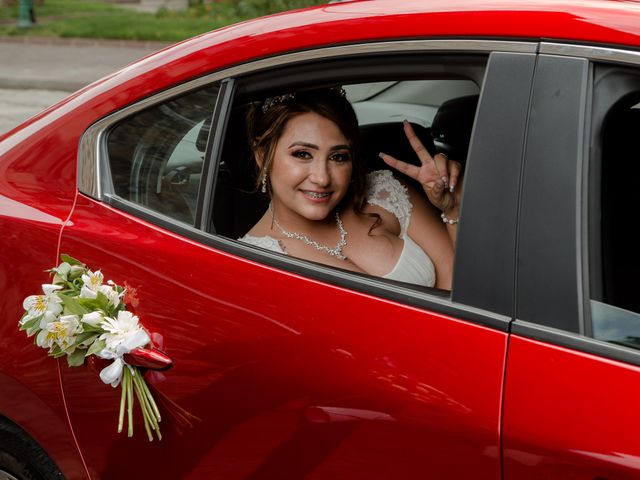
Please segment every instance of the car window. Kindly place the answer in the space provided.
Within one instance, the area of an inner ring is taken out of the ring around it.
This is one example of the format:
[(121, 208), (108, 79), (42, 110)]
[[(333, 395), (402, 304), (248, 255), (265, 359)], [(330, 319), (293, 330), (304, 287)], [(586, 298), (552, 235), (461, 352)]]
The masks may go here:
[(114, 191), (117, 196), (186, 223), (193, 224), (205, 149), (218, 90), (217, 84), (177, 97), (141, 111), (120, 121), (109, 131), (107, 141), (108, 158)]
[(603, 100), (596, 104), (596, 116), (594, 134), (595, 152), (599, 152), (599, 167), (595, 171), (591, 193), (599, 216), (591, 219), (596, 229), (592, 237), (597, 247), (591, 257), (591, 268), (594, 279), (590, 305), (593, 336), (598, 339), (640, 349), (640, 296), (638, 292), (637, 280), (640, 269), (640, 250), (633, 226), (640, 204), (638, 193), (640, 189), (640, 143), (638, 135), (640, 131), (640, 72), (629, 69), (620, 69), (601, 67), (596, 70), (595, 96), (601, 95)]
[[(427, 149), (433, 154), (441, 152), (465, 164), (482, 78), (482, 66), (473, 78), (462, 78), (457, 73), (448, 78), (439, 70), (436, 78), (400, 78), (390, 79), (388, 73), (381, 79), (374, 78), (365, 82), (336, 81), (333, 85), (342, 87), (358, 118), (363, 161), (367, 171), (391, 170), (379, 157), (379, 151), (418, 165), (417, 157), (406, 138), (402, 126), (403, 120), (408, 120)], [(247, 112), (251, 105), (273, 95), (273, 88), (264, 93), (256, 92), (246, 96), (239, 96), (234, 100), (227, 127), (217, 175), (212, 223), (216, 233), (235, 240), (243, 237), (269, 209), (269, 197), (260, 191), (257, 166), (249, 147), (246, 124)], [(422, 192), (421, 186), (394, 170), (394, 175)], [(282, 86), (276, 93), (297, 88)], [(309, 89), (314, 87), (306, 83), (303, 88)], [(255, 243), (256, 247), (265, 247), (260, 243)], [(244, 87), (237, 87), (242, 92)]]

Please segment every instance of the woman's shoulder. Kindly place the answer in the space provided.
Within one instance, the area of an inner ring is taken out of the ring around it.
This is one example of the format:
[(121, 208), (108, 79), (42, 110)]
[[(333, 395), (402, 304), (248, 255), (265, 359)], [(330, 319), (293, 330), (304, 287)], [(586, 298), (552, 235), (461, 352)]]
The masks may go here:
[(286, 254), (286, 251), (282, 247), (279, 241), (273, 237), (267, 236), (256, 236), (247, 234), (237, 240), (244, 243), (259, 247), (279, 253)]
[(367, 203), (378, 206), (391, 213), (400, 221), (401, 229), (401, 236), (405, 235), (410, 219), (412, 207), (407, 187), (388, 170), (378, 170), (372, 172), (367, 175)]
[(401, 200), (405, 199), (408, 201), (409, 198), (407, 186), (394, 176), (393, 172), (389, 170), (378, 170), (368, 173), (366, 178), (367, 190), (367, 197), (369, 198), (394, 196)]

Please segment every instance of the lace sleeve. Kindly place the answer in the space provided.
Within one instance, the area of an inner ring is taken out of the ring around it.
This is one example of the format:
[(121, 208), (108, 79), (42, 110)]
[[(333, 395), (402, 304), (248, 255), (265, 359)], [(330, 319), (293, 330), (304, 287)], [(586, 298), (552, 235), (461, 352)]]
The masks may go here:
[(258, 237), (249, 235), (246, 235), (238, 239), (238, 240), (244, 243), (259, 247), (279, 253), (287, 254), (280, 244), (278, 240), (274, 239), (273, 237), (267, 236)]
[(412, 206), (408, 194), (407, 188), (394, 178), (392, 172), (387, 170), (379, 170), (367, 174), (367, 202), (372, 205), (376, 205), (390, 212), (398, 218), (401, 228), (400, 237), (405, 237), (410, 222)]

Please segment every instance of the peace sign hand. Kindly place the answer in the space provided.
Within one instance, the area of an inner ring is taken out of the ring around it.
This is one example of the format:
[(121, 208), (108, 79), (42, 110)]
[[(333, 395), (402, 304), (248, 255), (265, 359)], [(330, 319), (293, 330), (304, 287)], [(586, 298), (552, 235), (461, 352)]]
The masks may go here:
[(413, 149), (421, 162), (420, 166), (413, 165), (380, 152), (380, 157), (390, 166), (405, 174), (420, 183), (431, 203), (438, 209), (447, 214), (457, 209), (459, 205), (460, 193), (455, 188), (461, 179), (462, 165), (458, 162), (448, 159), (446, 155), (441, 153), (432, 157), (417, 136), (409, 122), (404, 121), (403, 125), (405, 133)]

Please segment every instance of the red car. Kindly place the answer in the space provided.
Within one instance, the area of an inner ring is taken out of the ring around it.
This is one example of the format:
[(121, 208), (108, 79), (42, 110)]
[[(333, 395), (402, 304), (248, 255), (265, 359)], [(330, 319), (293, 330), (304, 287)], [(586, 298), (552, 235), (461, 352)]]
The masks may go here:
[[(640, 479), (640, 283), (640, 255), (634, 232), (640, 184), (640, 3), (631, 1), (423, 0), (341, 2), (249, 21), (188, 40), (150, 56), (78, 92), (0, 139), (0, 478), (333, 479), (433, 478), (438, 479)], [(375, 168), (379, 150), (407, 159), (411, 153), (399, 125), (407, 118), (428, 148), (464, 162), (464, 192), (451, 291), (415, 286), (299, 260), (237, 241), (263, 212), (246, 139), (244, 116), (248, 103), (297, 89), (342, 85), (357, 112), (369, 167)], [(116, 432), (120, 392), (100, 381), (95, 362), (71, 368), (64, 359), (54, 359), (17, 328), (25, 297), (38, 291), (65, 252), (127, 288), (129, 304), (174, 367), (164, 372), (148, 371), (145, 378), (162, 396), (162, 441), (148, 442), (138, 417), (133, 438)]]

